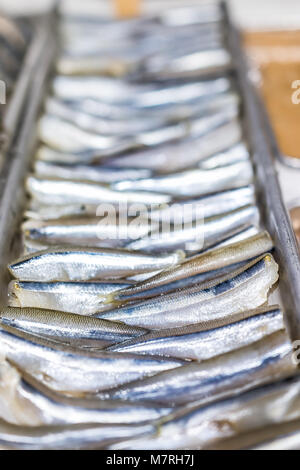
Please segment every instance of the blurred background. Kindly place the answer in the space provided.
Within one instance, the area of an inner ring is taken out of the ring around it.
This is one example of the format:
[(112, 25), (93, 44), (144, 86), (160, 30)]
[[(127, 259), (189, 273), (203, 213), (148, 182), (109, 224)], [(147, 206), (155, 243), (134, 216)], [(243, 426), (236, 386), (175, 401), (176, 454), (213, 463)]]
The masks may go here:
[[(295, 91), (293, 83), (300, 79), (300, 4), (299, 0), (234, 0), (228, 0), (232, 18), (242, 32), (251, 70), (251, 77), (261, 94), (269, 114), (279, 147), (281, 155), (281, 161), (277, 161), (277, 167), (280, 181), (286, 205), (291, 212), (295, 229), (300, 228), (300, 189), (298, 183), (300, 172), (300, 134), (299, 130), (300, 104), (292, 103), (292, 96)], [(54, 3), (58, 3), (62, 12), (77, 14), (81, 12), (83, 8), (92, 13), (111, 16), (116, 14), (116, 0), (84, 0), (62, 0), (58, 2), (51, 0), (0, 0), (0, 9), (10, 14), (27, 15), (38, 14), (48, 10)], [(134, 1), (138, 2), (141, 14), (169, 8), (173, 6), (179, 6), (192, 4), (207, 3), (207, 0), (134, 0), (129, 1), (123, 0), (123, 5), (128, 6)]]

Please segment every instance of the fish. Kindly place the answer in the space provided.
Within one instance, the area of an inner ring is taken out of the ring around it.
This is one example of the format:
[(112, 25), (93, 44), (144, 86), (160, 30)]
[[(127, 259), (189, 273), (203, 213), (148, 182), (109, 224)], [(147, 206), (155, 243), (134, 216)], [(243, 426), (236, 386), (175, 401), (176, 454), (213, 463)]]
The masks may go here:
[(1, 387), (0, 392), (0, 418), (9, 423), (21, 426), (35, 427), (39, 426), (58, 426), (93, 423), (106, 424), (115, 424), (146, 423), (160, 418), (170, 413), (173, 408), (166, 408), (145, 404), (134, 405), (128, 402), (104, 401), (93, 397), (79, 398), (62, 396), (23, 372), (22, 374), (13, 366), (4, 360), (0, 364)]
[(202, 209), (199, 205), (196, 211), (200, 212), (200, 218), (187, 223), (184, 216), (180, 221), (180, 212), (173, 228), (169, 224), (161, 230), (160, 228), (151, 227), (151, 231), (137, 240), (132, 240), (126, 244), (127, 249), (134, 250), (141, 250), (147, 252), (165, 252), (180, 248), (192, 252), (198, 252), (209, 248), (221, 242), (253, 224), (258, 224), (259, 218), (258, 210), (256, 206), (249, 206), (218, 216), (206, 219), (201, 215)]
[(271, 451), (286, 450), (291, 450), (295, 451), (300, 449), (300, 430), (295, 431), (290, 433), (280, 435), (269, 441), (264, 442), (251, 448), (251, 450)]
[(101, 297), (106, 298), (107, 294), (131, 285), (127, 282), (104, 283), (98, 282), (40, 282), (20, 281), (12, 280), (9, 285), (8, 290), (8, 305), (21, 308), (29, 307), (56, 310), (64, 312), (69, 312), (82, 315), (91, 315), (98, 312), (104, 306)]
[(210, 321), (185, 327), (150, 332), (120, 343), (107, 347), (105, 350), (121, 352), (131, 352), (139, 354), (161, 355), (165, 357), (173, 357), (198, 361), (204, 361), (240, 348), (244, 347), (249, 344), (260, 340), (266, 336), (285, 328), (282, 312), (278, 306), (272, 306), (270, 307), (264, 307), (240, 313), (235, 316), (214, 321)]
[(97, 117), (83, 111), (78, 107), (71, 106), (65, 102), (60, 101), (54, 98), (48, 98), (45, 107), (48, 114), (64, 120), (73, 124), (86, 131), (101, 134), (115, 136), (131, 136), (140, 133), (154, 130), (166, 124), (166, 120), (162, 117), (154, 116), (152, 118), (140, 117), (133, 118), (129, 120), (115, 120)]
[(267, 385), (251, 391), (245, 391), (241, 394), (204, 406), (196, 405), (182, 409), (172, 414), (165, 420), (156, 422), (156, 431), (147, 433), (147, 435), (140, 438), (129, 439), (118, 444), (113, 445), (108, 449), (121, 450), (132, 450), (149, 449), (153, 450), (190, 449), (212, 449), (220, 445), (228, 439), (241, 436), (248, 432), (258, 433), (264, 428), (292, 422), (300, 418), (300, 384), (299, 375), (294, 378)]
[(194, 197), (206, 195), (222, 191), (245, 186), (252, 183), (253, 177), (253, 170), (250, 162), (244, 161), (218, 168), (208, 169), (204, 169), (199, 168), (183, 171), (184, 172), (163, 176), (159, 176), (147, 179), (143, 179), (135, 181), (122, 181), (111, 184), (112, 189), (119, 191), (148, 191), (168, 194), (178, 198), (183, 197)]
[(249, 160), (250, 156), (249, 152), (244, 142), (241, 142), (228, 149), (213, 155), (209, 156), (204, 159), (200, 160), (198, 166), (203, 169), (212, 169), (226, 166), (231, 164)]
[(91, 148), (96, 150), (99, 157), (105, 155), (117, 153), (135, 146), (131, 139), (120, 139), (114, 136), (105, 136), (90, 132), (85, 131), (63, 119), (50, 115), (45, 114), (40, 119), (38, 125), (38, 137), (44, 144), (48, 145), (56, 150), (69, 152), (80, 151)]
[(66, 450), (98, 448), (104, 448), (109, 444), (135, 436), (141, 436), (154, 430), (151, 424), (88, 424), (57, 426), (45, 426), (37, 427), (19, 426), (8, 423), (0, 419), (0, 444), (4, 449), (15, 450)]
[(153, 377), (144, 378), (100, 394), (107, 399), (117, 399), (128, 400), (136, 403), (140, 400), (156, 402), (162, 406), (182, 406), (197, 401), (198, 405), (220, 400), (267, 383), (275, 379), (281, 379), (296, 373), (296, 368), (291, 359), (292, 345), (285, 331), (278, 331), (246, 346), (237, 350), (216, 356), (200, 363), (193, 362), (173, 371), (166, 371), (158, 374)]
[(247, 239), (224, 247), (220, 247), (194, 256), (188, 259), (179, 265), (169, 269), (152, 277), (147, 280), (128, 287), (110, 298), (116, 300), (125, 300), (134, 294), (139, 294), (148, 290), (200, 274), (209, 272), (253, 258), (271, 250), (273, 247), (273, 241), (267, 231), (263, 231)]
[(44, 309), (40, 307), (28, 307), (24, 308), (16, 307), (6, 307), (0, 311), (0, 324), (39, 336), (54, 340), (55, 341), (65, 343), (75, 347), (102, 349), (112, 344), (130, 339), (136, 335), (146, 334), (146, 330), (128, 327), (119, 322), (116, 323), (82, 315), (50, 309)]
[(96, 315), (107, 320), (122, 321), (127, 324), (152, 329), (165, 329), (178, 327), (220, 319), (225, 317), (229, 318), (235, 314), (262, 306), (268, 300), (268, 292), (278, 279), (278, 266), (271, 255), (267, 254), (251, 262), (239, 271), (229, 280), (221, 281), (210, 288), (197, 290), (197, 285), (187, 289), (186, 296), (184, 290), (177, 293), (166, 295), (160, 299), (152, 298), (140, 303), (102, 312)]
[(189, 79), (206, 77), (223, 73), (229, 70), (232, 66), (231, 57), (228, 51), (222, 48), (211, 49), (184, 55), (180, 57), (174, 58), (170, 61), (169, 57), (154, 57), (151, 61), (151, 58), (146, 62), (145, 69), (141, 75), (147, 79), (154, 78), (162, 80), (181, 79)]
[[(87, 217), (67, 218), (48, 221), (28, 220), (22, 224), (22, 231), (26, 239), (32, 239), (48, 245), (71, 245), (87, 247), (101, 247), (105, 246), (110, 247), (121, 247), (131, 242), (137, 238), (145, 236), (151, 231), (153, 231), (158, 224), (152, 223), (145, 218), (144, 221), (140, 216), (138, 219), (117, 217), (115, 213), (114, 215), (105, 217)], [(240, 221), (240, 225), (244, 222)]]
[(81, 281), (86, 280), (120, 278), (129, 276), (135, 273), (142, 273), (149, 272), (160, 269), (167, 268), (180, 262), (184, 259), (184, 253), (180, 251), (168, 255), (152, 256), (148, 254), (119, 249), (99, 248), (87, 249), (89, 248), (63, 247), (53, 247), (52, 249), (38, 252), (24, 256), (9, 265), (9, 272), (16, 278), (23, 281), (36, 281), (40, 282), (63, 281)]
[[(153, 147), (147, 147), (139, 149), (133, 149), (127, 152), (123, 152), (119, 155), (111, 156), (97, 150), (90, 149), (74, 152), (59, 151), (43, 145), (38, 148), (36, 155), (36, 159), (40, 161), (69, 164), (106, 163), (104, 164), (117, 168), (132, 167), (138, 169), (146, 169), (162, 173), (168, 173), (183, 170), (198, 164), (201, 160), (230, 148), (235, 145), (241, 140), (242, 132), (240, 124), (236, 121), (232, 121), (209, 131), (205, 136), (191, 137), (173, 141)], [(185, 155), (184, 160), (181, 155)]]
[(26, 188), (28, 192), (35, 201), (43, 204), (56, 205), (61, 206), (67, 204), (72, 204), (76, 203), (83, 204), (99, 204), (97, 205), (129, 203), (128, 204), (136, 203), (155, 206), (161, 204), (171, 202), (171, 196), (168, 195), (148, 193), (144, 191), (139, 191), (125, 192), (113, 190), (106, 186), (98, 183), (41, 178), (34, 176), (28, 176), (26, 182)]
[(85, 181), (103, 183), (110, 183), (126, 179), (131, 179), (133, 180), (151, 176), (151, 170), (147, 169), (123, 168), (112, 168), (101, 165), (97, 166), (84, 165), (71, 165), (52, 163), (36, 160), (34, 164), (34, 175), (46, 178), (56, 178), (77, 181)]
[(176, 201), (164, 205), (151, 211), (149, 215), (150, 219), (155, 221), (175, 223), (181, 220), (181, 215), (187, 223), (197, 219), (197, 209), (201, 210), (201, 214), (204, 218), (208, 218), (224, 214), (249, 205), (254, 205), (256, 201), (255, 196), (255, 191), (253, 185), (249, 185), (244, 187), (225, 191), (195, 199)]
[(170, 359), (152, 356), (150, 357), (131, 354), (126, 354), (111, 353), (93, 350), (85, 350), (81, 348), (73, 348), (65, 344), (24, 332), (12, 327), (1, 325), (0, 332), (0, 342), (2, 355), (19, 370), (23, 371), (51, 389), (61, 394), (79, 397), (96, 393), (104, 389), (110, 388), (148, 375), (155, 374), (168, 368), (183, 366), (184, 360)]
[[(105, 118), (118, 119), (118, 116), (110, 114), (103, 114), (101, 104), (128, 105), (133, 108), (132, 112), (134, 113), (135, 109), (148, 109), (159, 107), (159, 112), (162, 106), (184, 104), (188, 102), (207, 98), (214, 99), (216, 96), (230, 92), (231, 84), (230, 80), (226, 77), (222, 77), (210, 80), (187, 83), (180, 83), (170, 86), (156, 86), (137, 84), (133, 85), (127, 82), (121, 80), (104, 77), (71, 77), (59, 75), (54, 78), (52, 85), (54, 98), (47, 99), (51, 102), (71, 103), (78, 102), (80, 107), (88, 99), (92, 100), (94, 103), (99, 102), (98, 112), (93, 116)], [(83, 105), (82, 111), (90, 114), (94, 114), (88, 112)], [(120, 114), (122, 110), (120, 106)], [(122, 112), (126, 112), (125, 108)]]

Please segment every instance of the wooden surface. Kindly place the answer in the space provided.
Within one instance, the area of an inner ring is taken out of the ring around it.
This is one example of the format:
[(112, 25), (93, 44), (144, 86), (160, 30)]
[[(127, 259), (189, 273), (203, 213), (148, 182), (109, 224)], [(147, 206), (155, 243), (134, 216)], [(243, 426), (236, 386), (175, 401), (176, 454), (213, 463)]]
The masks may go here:
[(298, 93), (298, 104), (292, 100), (293, 95), (297, 96), (295, 93), (300, 87), (300, 81), (296, 89), (292, 86), (295, 81), (300, 79), (300, 31), (281, 31), (279, 32), (268, 32), (248, 33), (244, 35), (245, 42), (252, 60), (259, 68), (262, 78), (261, 89), (279, 144), (281, 152), (285, 155), (292, 157), (300, 158), (300, 134), (299, 130), (300, 114), (300, 92)]
[(131, 17), (138, 16), (140, 13), (141, 1), (143, 0), (113, 0), (114, 2), (115, 12), (118, 17)]

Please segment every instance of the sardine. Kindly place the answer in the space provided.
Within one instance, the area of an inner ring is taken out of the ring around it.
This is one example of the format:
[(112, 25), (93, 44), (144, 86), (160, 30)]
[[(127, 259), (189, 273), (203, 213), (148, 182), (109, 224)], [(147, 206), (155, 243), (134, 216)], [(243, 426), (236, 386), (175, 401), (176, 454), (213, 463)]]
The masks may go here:
[(210, 288), (197, 291), (197, 287), (191, 288), (196, 291), (191, 293), (189, 287), (186, 297), (182, 291), (164, 296), (166, 300), (153, 298), (137, 304), (105, 312), (98, 313), (103, 318), (116, 321), (122, 321), (127, 324), (152, 329), (164, 329), (183, 326), (215, 320), (226, 317), (261, 306), (267, 301), (269, 289), (278, 281), (278, 266), (271, 255), (267, 254), (250, 263), (243, 268), (230, 280), (222, 282)]
[(5, 358), (19, 369), (24, 371), (30, 376), (41, 382), (51, 389), (66, 395), (81, 397), (137, 379), (160, 372), (168, 368), (179, 367), (185, 363), (181, 360), (157, 358), (131, 354), (112, 353), (71, 348), (67, 345), (20, 331), (14, 328), (2, 325), (0, 329), (0, 337), (1, 351)]
[(135, 203), (150, 205), (169, 203), (172, 197), (168, 195), (148, 193), (143, 191), (122, 192), (111, 189), (107, 186), (96, 183), (53, 179), (45, 179), (32, 176), (28, 176), (26, 183), (27, 190), (34, 200), (42, 204), (56, 205), (75, 204), (73, 203), (86, 204), (108, 204)]
[[(178, 171), (193, 166), (202, 160), (210, 156), (223, 151), (238, 143), (242, 137), (241, 126), (237, 121), (232, 121), (208, 132), (205, 136), (187, 138), (164, 144), (151, 148), (147, 148), (127, 153), (123, 153), (110, 158), (95, 150), (90, 150), (74, 152), (60, 152), (41, 145), (37, 152), (37, 159), (49, 162), (55, 162), (74, 164), (83, 164), (103, 161), (105, 156), (105, 164), (118, 168), (124, 167), (145, 168), (162, 173), (168, 173), (174, 171)], [(181, 155), (185, 155), (184, 160)]]
[(66, 450), (98, 448), (103, 448), (110, 444), (135, 436), (147, 434), (153, 430), (152, 424), (122, 424), (86, 424), (63, 426), (43, 426), (34, 428), (26, 426), (18, 426), (8, 423), (0, 419), (0, 445), (6, 449), (25, 450)]
[(209, 272), (256, 257), (272, 249), (273, 243), (268, 232), (264, 231), (245, 240), (228, 246), (217, 248), (206, 253), (205, 252), (188, 259), (180, 265), (159, 274), (145, 281), (129, 287), (119, 293), (113, 298), (118, 299), (129, 299), (131, 294), (136, 294), (164, 285), (199, 274)]
[(17, 281), (13, 280), (9, 285), (8, 302), (10, 306), (19, 307), (29, 307), (65, 311), (85, 315), (92, 315), (100, 310), (107, 295), (122, 288), (128, 287), (129, 283), (73, 282), (35, 282)]
[(184, 252), (179, 252), (167, 255), (153, 256), (137, 252), (131, 252), (126, 250), (103, 248), (95, 249), (68, 247), (62, 247), (56, 248), (54, 246), (52, 250), (43, 251), (28, 255), (23, 257), (8, 266), (12, 275), (20, 280), (27, 281), (47, 282), (56, 281), (81, 281), (85, 280), (117, 278), (127, 277), (135, 273), (142, 273), (170, 267), (183, 260), (184, 256)]
[(168, 194), (178, 197), (195, 197), (244, 186), (252, 183), (253, 175), (253, 170), (250, 162), (244, 161), (223, 167), (210, 169), (193, 169), (185, 171), (181, 173), (157, 177), (135, 181), (123, 181), (112, 184), (112, 189), (120, 191), (149, 191)]
[(296, 372), (296, 367), (292, 361), (292, 345), (285, 331), (279, 331), (247, 346), (225, 354), (219, 355), (201, 363), (192, 363), (181, 367), (175, 371), (167, 371), (160, 373), (155, 376), (136, 381), (106, 392), (102, 392), (102, 396), (109, 399), (120, 399), (135, 402), (142, 400), (155, 402), (165, 406), (172, 406), (185, 405), (195, 401), (202, 405), (231, 396), (267, 383), (275, 379), (282, 379)]
[(247, 206), (219, 216), (206, 219), (202, 218), (189, 222), (186, 221), (183, 214), (183, 220), (176, 221), (173, 228), (168, 225), (169, 230), (164, 230), (152, 228), (151, 232), (137, 240), (130, 241), (126, 246), (130, 250), (142, 250), (148, 252), (163, 252), (181, 248), (187, 251), (195, 252), (207, 249), (219, 243), (254, 224), (258, 225), (259, 219), (259, 214), (256, 206)]
[(213, 448), (230, 438), (237, 437), (251, 431), (258, 433), (263, 428), (291, 422), (300, 419), (300, 381), (298, 376), (292, 380), (284, 381), (278, 384), (273, 384), (251, 391), (242, 394), (207, 406), (196, 406), (179, 411), (164, 422), (157, 423), (156, 432), (145, 437), (134, 439), (111, 447), (115, 449), (137, 450), (142, 449), (202, 449)]
[[(218, 94), (228, 92), (231, 86), (230, 81), (226, 78), (220, 78), (199, 82), (179, 84), (167, 87), (154, 87), (150, 85), (130, 85), (130, 83), (115, 79), (104, 77), (78, 77), (56, 76), (53, 81), (52, 85), (54, 94), (63, 101), (81, 101), (86, 99), (99, 100), (100, 109), (101, 111), (101, 103), (129, 104), (129, 102), (136, 107), (145, 108), (170, 104), (177, 104), (202, 98), (212, 97)], [(97, 117), (110, 117), (102, 114)]]
[(124, 424), (148, 422), (159, 418), (169, 413), (172, 409), (144, 404), (134, 405), (128, 402), (108, 401), (102, 401), (96, 398), (79, 398), (62, 396), (25, 374), (21, 376), (17, 369), (5, 361), (1, 361), (0, 366), (1, 383), (0, 394), (0, 418), (12, 424), (31, 427), (42, 426), (61, 426), (75, 424), (97, 423), (102, 424)]
[(187, 79), (205, 77), (219, 74), (229, 70), (231, 66), (231, 56), (225, 49), (219, 48), (219, 49), (196, 52), (180, 57), (174, 58), (170, 61), (169, 57), (155, 57), (146, 63), (146, 70), (142, 75), (143, 77), (161, 79), (161, 80), (180, 79)]
[[(151, 222), (146, 219), (136, 218), (127, 218), (117, 217), (115, 215), (104, 217), (90, 217), (68, 218), (48, 221), (28, 220), (22, 224), (22, 232), (27, 239), (32, 239), (49, 245), (62, 245), (66, 246), (70, 245), (88, 247), (121, 247), (143, 236), (147, 236), (150, 231), (154, 231), (158, 224)], [(243, 225), (242, 213), (240, 213), (241, 220), (239, 225)], [(231, 230), (232, 233), (235, 227), (233, 222)]]
[(196, 219), (197, 209), (199, 207), (204, 218), (207, 218), (216, 216), (230, 212), (242, 207), (255, 204), (255, 193), (253, 185), (249, 185), (244, 187), (226, 191), (207, 196), (201, 197), (197, 199), (193, 199), (173, 202), (155, 210), (150, 213), (151, 220), (165, 222), (169, 221), (173, 223), (180, 221), (181, 213), (185, 222), (190, 222)]
[(46, 178), (57, 178), (61, 179), (85, 181), (103, 183), (111, 183), (125, 179), (130, 179), (135, 180), (151, 176), (151, 170), (146, 169), (124, 168), (113, 168), (101, 166), (79, 165), (71, 165), (52, 163), (36, 160), (34, 166), (34, 171), (35, 175)]
[(86, 149), (95, 149), (99, 157), (123, 151), (135, 145), (134, 143), (125, 139), (119, 139), (113, 136), (105, 136), (90, 132), (85, 131), (66, 121), (57, 117), (49, 115), (43, 115), (40, 120), (38, 126), (38, 136), (42, 142), (57, 150), (69, 152), (85, 150)]
[(119, 322), (116, 323), (95, 318), (72, 313), (67, 313), (54, 310), (40, 308), (33, 308), (7, 307), (0, 311), (0, 321), (1, 325), (15, 328), (19, 330), (67, 344), (75, 347), (92, 348), (97, 348), (101, 349), (116, 342), (126, 341), (136, 335), (145, 334), (145, 330), (137, 328), (131, 328)]
[(226, 317), (217, 321), (213, 321), (202, 324), (160, 331), (154, 331), (122, 343), (110, 346), (107, 349), (111, 351), (123, 352), (131, 352), (139, 354), (152, 354), (201, 361), (244, 347), (269, 335), (284, 328), (283, 314), (278, 306), (266, 307), (241, 313), (228, 319)]

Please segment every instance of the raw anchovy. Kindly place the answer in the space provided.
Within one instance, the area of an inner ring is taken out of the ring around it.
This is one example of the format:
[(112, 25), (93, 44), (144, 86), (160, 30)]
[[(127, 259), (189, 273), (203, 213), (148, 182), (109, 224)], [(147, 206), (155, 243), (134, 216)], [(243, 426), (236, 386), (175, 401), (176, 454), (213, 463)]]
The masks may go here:
[(251, 343), (259, 340), (279, 330), (284, 329), (283, 315), (279, 307), (275, 306), (273, 307), (266, 307), (241, 313), (228, 319), (227, 318), (202, 324), (167, 330), (151, 332), (133, 339), (108, 347), (108, 350), (122, 352), (133, 352), (139, 354), (151, 354), (202, 361), (246, 346)]
[(106, 186), (97, 183), (38, 178), (34, 176), (28, 176), (26, 183), (26, 188), (34, 200), (42, 204), (57, 205), (61, 205), (77, 203), (82, 204), (105, 204), (136, 203), (148, 205), (157, 205), (170, 202), (171, 196), (160, 194), (147, 193), (143, 191), (137, 192), (125, 192), (113, 190)]
[(170, 368), (181, 366), (184, 362), (176, 359), (166, 359), (130, 354), (122, 354), (71, 348), (67, 345), (20, 331), (16, 329), (2, 325), (0, 329), (0, 338), (1, 350), (6, 359), (22, 371), (23, 370), (30, 376), (41, 382), (51, 389), (63, 394), (81, 397), (137, 379), (154, 374)]
[(199, 198), (174, 202), (150, 212), (150, 216), (151, 220), (176, 223), (176, 222), (181, 220), (180, 216), (184, 217), (184, 222), (190, 222), (196, 219), (198, 206), (201, 211), (201, 215), (205, 218), (213, 217), (230, 212), (242, 207), (255, 204), (255, 193), (253, 185), (249, 185), (244, 187), (230, 190)]
[(142, 75), (143, 77), (150, 78), (154, 77), (161, 80), (198, 78), (220, 73), (228, 70), (231, 66), (231, 58), (229, 53), (225, 49), (219, 48), (220, 49), (202, 51), (193, 53), (180, 57), (175, 58), (171, 60), (167, 57), (154, 57), (152, 61), (151, 58), (146, 65), (146, 71)]
[(278, 281), (278, 266), (271, 255), (267, 254), (244, 267), (230, 280), (222, 282), (211, 288), (198, 291), (196, 286), (191, 289), (196, 291), (191, 293), (189, 288), (186, 296), (181, 292), (164, 296), (162, 300), (155, 298), (133, 305), (106, 312), (98, 313), (103, 318), (116, 321), (122, 321), (127, 324), (153, 329), (164, 329), (215, 320), (225, 317), (229, 318), (234, 314), (261, 306), (267, 301), (269, 289)]
[(292, 346), (286, 332), (279, 331), (260, 340), (237, 350), (220, 355), (200, 363), (192, 363), (181, 367), (175, 371), (167, 371), (160, 373), (153, 377), (145, 378), (102, 393), (103, 397), (111, 399), (115, 398), (136, 402), (140, 400), (151, 401), (164, 405), (178, 406), (191, 403), (196, 400), (200, 404), (204, 405), (253, 388), (279, 378), (283, 378), (296, 372), (296, 367), (292, 361)]
[[(105, 246), (110, 247), (120, 247), (140, 237), (147, 236), (150, 230), (154, 230), (159, 225), (154, 222), (150, 223), (147, 219), (143, 220), (139, 217), (138, 219), (130, 218), (124, 220), (120, 217), (112, 216), (104, 217), (100, 217), (68, 218), (48, 221), (28, 220), (22, 225), (22, 229), (24, 236), (28, 239), (32, 239), (50, 245), (70, 245), (88, 247), (101, 247)], [(234, 221), (228, 231), (235, 232)], [(241, 220), (239, 225), (246, 224), (243, 220), (243, 213), (240, 214)]]
[(252, 448), (254, 450), (272, 451), (277, 450), (275, 451), (282, 450), (300, 450), (300, 431), (298, 430), (287, 434), (281, 435), (271, 440), (272, 441), (265, 442)]
[(37, 282), (17, 281), (13, 280), (9, 285), (9, 297), (8, 301), (10, 306), (21, 307), (31, 307), (55, 310), (63, 311), (85, 315), (91, 315), (99, 311), (103, 305), (103, 301), (108, 294), (126, 287), (130, 285), (129, 283), (73, 282)]
[(199, 167), (203, 169), (212, 169), (225, 166), (242, 161), (246, 161), (250, 158), (248, 149), (244, 143), (241, 142), (227, 150), (208, 157), (203, 159), (199, 162)]
[(249, 161), (235, 163), (224, 167), (204, 170), (200, 169), (193, 169), (185, 171), (181, 173), (147, 179), (143, 179), (136, 181), (123, 181), (112, 184), (112, 188), (119, 191), (135, 190), (140, 191), (142, 190), (169, 194), (178, 197), (193, 197), (200, 196), (225, 190), (239, 187), (250, 184), (253, 178), (253, 168)]
[(3, 360), (0, 364), (0, 372), (2, 382), (0, 392), (0, 417), (11, 424), (24, 425), (32, 427), (45, 425), (58, 426), (73, 424), (97, 423), (102, 424), (118, 424), (140, 423), (157, 419), (169, 413), (172, 409), (144, 404), (134, 405), (128, 402), (108, 401), (103, 401), (96, 398), (81, 398), (63, 396), (51, 390), (34, 379), (25, 374), (21, 376), (17, 369)]
[(133, 146), (133, 142), (122, 139), (118, 139), (113, 136), (103, 136), (91, 132), (87, 132), (68, 122), (57, 117), (49, 115), (43, 115), (39, 122), (38, 131), (38, 136), (42, 142), (57, 150), (69, 152), (85, 150), (91, 148), (97, 150), (98, 156), (112, 154), (123, 151)]
[[(53, 82), (53, 91), (63, 104), (64, 100), (72, 103), (75, 101), (83, 102), (87, 99), (93, 100), (94, 102), (99, 101), (99, 108), (101, 112), (101, 103), (114, 104), (131, 104), (131, 107), (146, 108), (161, 107), (162, 105), (186, 103), (188, 101), (193, 101), (209, 97), (211, 99), (220, 94), (229, 92), (231, 84), (227, 78), (219, 78), (206, 81), (181, 84), (173, 86), (157, 88), (143, 85), (133, 86), (123, 81), (101, 77), (76, 77), (56, 76)], [(114, 115), (98, 114), (98, 117), (109, 118), (107, 117), (117, 118)]]
[(143, 437), (127, 441), (111, 447), (111, 448), (132, 450), (147, 449), (202, 449), (213, 448), (232, 437), (238, 437), (252, 431), (259, 434), (259, 430), (268, 426), (273, 427), (277, 425), (291, 422), (300, 419), (300, 381), (297, 377), (292, 380), (284, 381), (278, 384), (273, 384), (206, 406), (195, 406), (181, 410), (165, 421), (157, 423), (156, 432)]
[(63, 102), (61, 102), (52, 98), (48, 98), (46, 105), (46, 112), (51, 115), (69, 122), (86, 131), (110, 136), (128, 136), (137, 134), (143, 132), (154, 130), (166, 124), (165, 118), (156, 116), (150, 119), (142, 118), (134, 118), (130, 120), (111, 120), (98, 118), (75, 107), (70, 106)]
[[(132, 167), (139, 169), (148, 169), (166, 173), (182, 170), (192, 166), (204, 159), (217, 153), (225, 150), (238, 143), (242, 136), (241, 126), (237, 121), (233, 121), (208, 132), (205, 136), (184, 139), (160, 145), (156, 147), (144, 149), (111, 157), (93, 149), (74, 152), (62, 152), (43, 146), (39, 147), (36, 157), (38, 160), (57, 163), (73, 164), (102, 163), (105, 157), (105, 163), (117, 168)], [(184, 160), (181, 155), (185, 155)]]
[(197, 274), (204, 273), (212, 271), (253, 258), (273, 249), (273, 243), (268, 232), (264, 231), (250, 238), (231, 245), (214, 249), (188, 259), (180, 265), (159, 274), (150, 279), (125, 289), (115, 296), (115, 299), (123, 299), (130, 298), (131, 294), (136, 294), (173, 282), (193, 276)]
[[(253, 224), (258, 224), (259, 218), (258, 210), (256, 206), (247, 206), (244, 208), (238, 209), (223, 215), (206, 219), (202, 218), (188, 223), (185, 219), (178, 221), (173, 229), (162, 231), (159, 227), (156, 231), (154, 227), (150, 233), (139, 239), (132, 241), (125, 246), (132, 250), (142, 250), (148, 252), (163, 252), (181, 248), (188, 251), (198, 251), (207, 249), (221, 242)], [(170, 228), (170, 223), (167, 227)]]
[(117, 323), (86, 316), (40, 308), (34, 308), (6, 307), (0, 311), (0, 323), (5, 326), (12, 327), (25, 332), (44, 337), (68, 344), (75, 347), (94, 348), (103, 348), (116, 342), (125, 341), (132, 338), (137, 335), (145, 334), (145, 330), (137, 328), (131, 328), (119, 322)]
[(153, 430), (153, 426), (149, 424), (133, 424), (86, 424), (63, 426), (43, 426), (34, 428), (26, 426), (18, 426), (8, 423), (0, 419), (0, 445), (6, 449), (27, 450), (67, 450), (97, 448), (103, 448), (110, 444), (135, 436), (147, 434)]
[(151, 176), (151, 170), (146, 169), (103, 167), (105, 166), (75, 165), (68, 165), (51, 163), (37, 160), (34, 165), (34, 171), (35, 175), (46, 178), (55, 178), (71, 180), (76, 180), (103, 183), (111, 183), (125, 179), (135, 180)]
[(170, 267), (183, 260), (184, 256), (183, 252), (179, 252), (167, 255), (153, 256), (142, 253), (118, 249), (100, 248), (87, 249), (72, 247), (61, 247), (57, 248), (53, 247), (53, 249), (39, 252), (25, 256), (8, 266), (12, 275), (20, 280), (27, 281), (47, 282), (56, 281), (79, 281), (97, 279), (122, 278), (137, 273), (151, 272), (151, 271)]

